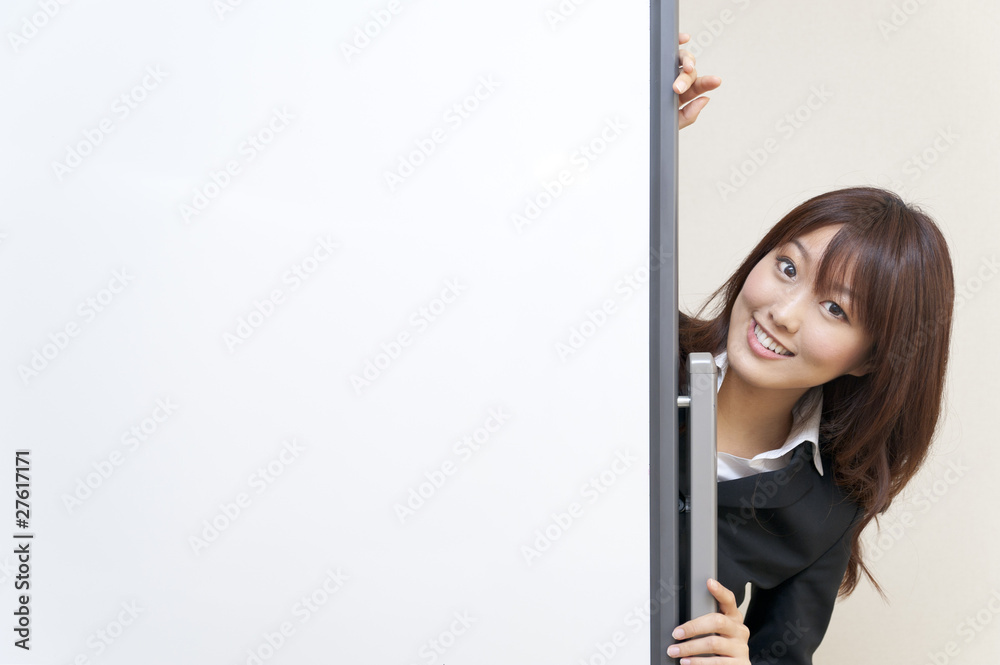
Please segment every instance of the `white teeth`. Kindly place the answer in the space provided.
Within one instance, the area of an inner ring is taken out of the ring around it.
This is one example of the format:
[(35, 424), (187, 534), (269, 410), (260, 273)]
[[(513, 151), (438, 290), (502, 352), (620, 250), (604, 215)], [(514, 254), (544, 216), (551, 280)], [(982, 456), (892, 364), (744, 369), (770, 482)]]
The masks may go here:
[(781, 355), (790, 356), (793, 354), (773, 340), (763, 331), (759, 325), (755, 322), (754, 332), (761, 344), (767, 348)]

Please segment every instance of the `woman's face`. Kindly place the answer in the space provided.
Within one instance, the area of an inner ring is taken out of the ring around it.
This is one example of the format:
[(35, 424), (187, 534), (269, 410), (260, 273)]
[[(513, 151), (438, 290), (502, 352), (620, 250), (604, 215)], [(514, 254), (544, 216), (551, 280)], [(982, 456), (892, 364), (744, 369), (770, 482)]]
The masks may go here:
[(871, 345), (870, 337), (856, 319), (847, 284), (843, 292), (814, 294), (813, 289), (817, 268), (828, 244), (842, 225), (837, 224), (812, 231), (776, 248), (753, 268), (737, 298), (731, 315), (727, 346), (729, 368), (751, 385), (771, 389), (809, 389), (846, 374), (862, 375)]

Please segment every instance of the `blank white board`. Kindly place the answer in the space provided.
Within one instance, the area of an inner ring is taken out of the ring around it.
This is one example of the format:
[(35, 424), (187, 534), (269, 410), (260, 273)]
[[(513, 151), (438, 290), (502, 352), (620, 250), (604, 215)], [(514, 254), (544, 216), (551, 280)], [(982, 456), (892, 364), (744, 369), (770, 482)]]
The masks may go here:
[[(3, 481), (6, 512), (0, 605), (26, 632), (5, 631), (0, 660), (10, 663), (476, 663), (639, 663), (648, 661), (648, 3), (385, 1), (360, 3), (221, 1), (66, 3), (51, 1), (11, 3), (2, 58), (3, 219), (0, 223)], [(27, 490), (28, 520), (18, 527), (14, 503), (17, 490)], [(30, 548), (22, 580), (16, 547)]]

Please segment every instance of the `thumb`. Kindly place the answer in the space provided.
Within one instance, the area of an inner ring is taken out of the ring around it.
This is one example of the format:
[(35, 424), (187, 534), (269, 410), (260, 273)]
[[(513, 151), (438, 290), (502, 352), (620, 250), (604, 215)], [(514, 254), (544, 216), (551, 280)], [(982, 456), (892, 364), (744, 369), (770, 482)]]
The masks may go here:
[(738, 606), (733, 592), (714, 579), (709, 579), (707, 583), (710, 593), (715, 597), (719, 604), (720, 613), (728, 615), (738, 612)]

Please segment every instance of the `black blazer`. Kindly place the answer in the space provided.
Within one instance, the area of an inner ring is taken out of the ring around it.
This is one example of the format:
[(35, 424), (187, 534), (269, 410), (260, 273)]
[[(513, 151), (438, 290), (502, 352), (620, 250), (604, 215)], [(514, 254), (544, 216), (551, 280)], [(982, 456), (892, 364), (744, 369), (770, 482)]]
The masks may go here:
[(751, 583), (751, 598), (744, 621), (750, 631), (750, 659), (756, 665), (811, 665), (813, 654), (826, 632), (850, 553), (850, 538), (863, 511), (834, 483), (832, 460), (822, 453), (824, 475), (820, 475), (812, 461), (812, 443), (803, 443), (795, 449), (790, 464), (784, 469), (718, 483), (718, 580), (737, 595), (737, 603), (742, 603), (746, 584)]

